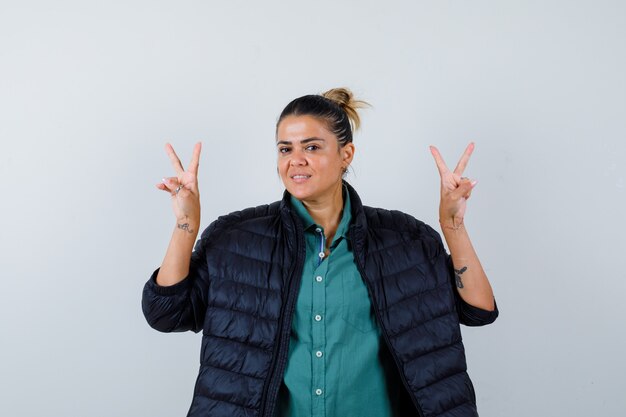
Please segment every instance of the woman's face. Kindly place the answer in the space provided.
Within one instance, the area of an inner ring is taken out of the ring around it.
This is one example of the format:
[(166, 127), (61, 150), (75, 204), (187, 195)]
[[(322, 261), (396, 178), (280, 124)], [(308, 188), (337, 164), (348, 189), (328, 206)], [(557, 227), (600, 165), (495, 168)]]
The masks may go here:
[(322, 201), (340, 191), (343, 168), (347, 168), (352, 160), (354, 153), (354, 146), (351, 142), (340, 148), (335, 135), (327, 129), (325, 124), (313, 117), (306, 116), (287, 116), (280, 122), (277, 131), (278, 172), (286, 188), (292, 195), (300, 200), (317, 201)]

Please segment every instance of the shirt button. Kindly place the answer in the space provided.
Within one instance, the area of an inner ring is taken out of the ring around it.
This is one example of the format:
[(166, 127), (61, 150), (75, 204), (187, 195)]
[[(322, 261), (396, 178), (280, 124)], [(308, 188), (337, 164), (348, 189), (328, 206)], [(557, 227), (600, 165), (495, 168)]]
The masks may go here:
[(323, 352), (321, 351), (317, 351), (316, 354), (317, 357), (319, 358), (323, 356)]
[(315, 390), (316, 395), (320, 396), (320, 394), (321, 396), (323, 392), (321, 388), (320, 390), (319, 388)]
[(316, 276), (316, 278), (315, 278), (317, 282), (322, 282), (323, 278), (322, 276)]
[(322, 229), (318, 227), (314, 230), (318, 233), (321, 233), (322, 231)]
[(323, 252), (319, 252), (318, 256), (321, 258), (324, 258), (325, 257), (325, 253)]
[(318, 314), (319, 315), (315, 315), (314, 317), (315, 321), (319, 321), (318, 322), (322, 320), (322, 316)]

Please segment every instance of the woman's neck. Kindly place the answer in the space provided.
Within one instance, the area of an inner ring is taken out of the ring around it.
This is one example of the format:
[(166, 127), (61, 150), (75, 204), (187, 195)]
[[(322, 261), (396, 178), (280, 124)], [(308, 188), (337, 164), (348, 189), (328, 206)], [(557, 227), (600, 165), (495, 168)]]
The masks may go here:
[(342, 213), (344, 205), (343, 196), (343, 185), (340, 183), (327, 198), (314, 201), (302, 201), (302, 202), (316, 224), (320, 225), (324, 230), (327, 241), (327, 246), (330, 246), (331, 243), (342, 217)]

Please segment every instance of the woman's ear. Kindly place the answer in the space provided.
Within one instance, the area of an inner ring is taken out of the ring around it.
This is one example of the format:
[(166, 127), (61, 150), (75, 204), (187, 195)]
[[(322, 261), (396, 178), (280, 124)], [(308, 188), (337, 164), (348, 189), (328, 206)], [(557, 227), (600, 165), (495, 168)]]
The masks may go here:
[(342, 160), (345, 166), (346, 166), (350, 165), (353, 159), (355, 151), (355, 147), (353, 143), (349, 142), (344, 146), (341, 149)]

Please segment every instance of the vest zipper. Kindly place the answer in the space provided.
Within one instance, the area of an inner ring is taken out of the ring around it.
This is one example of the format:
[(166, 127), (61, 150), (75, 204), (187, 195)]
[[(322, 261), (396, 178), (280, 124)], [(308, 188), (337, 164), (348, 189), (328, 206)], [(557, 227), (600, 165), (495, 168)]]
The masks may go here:
[(295, 219), (294, 224), (296, 232), (296, 239), (298, 251), (297, 258), (293, 268), (290, 272), (290, 279), (285, 310), (281, 315), (279, 329), (278, 348), (274, 349), (269, 375), (268, 383), (265, 385), (260, 408), (262, 417), (273, 417), (278, 390), (283, 377), (286, 360), (289, 350), (290, 334), (293, 315), (296, 303), (297, 296), (301, 283), (302, 273), (306, 251), (303, 232), (298, 219), (291, 212), (292, 220)]
[[(408, 384), (399, 360), (396, 355), (391, 344), (386, 330), (383, 324), (379, 309), (373, 304), (373, 308), (377, 318), (378, 323), (381, 328), (383, 336), (398, 370), (398, 372), (405, 388), (415, 407), (419, 417), (424, 417), (424, 414)], [(373, 292), (368, 279), (364, 271), (364, 267), (361, 263), (360, 257), (355, 254), (354, 258), (356, 261), (357, 268), (366, 285), (371, 300), (374, 302)], [(349, 232), (351, 241), (356, 242), (352, 227)]]

